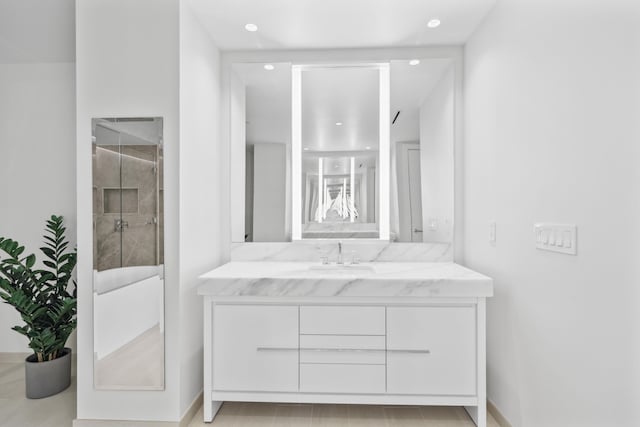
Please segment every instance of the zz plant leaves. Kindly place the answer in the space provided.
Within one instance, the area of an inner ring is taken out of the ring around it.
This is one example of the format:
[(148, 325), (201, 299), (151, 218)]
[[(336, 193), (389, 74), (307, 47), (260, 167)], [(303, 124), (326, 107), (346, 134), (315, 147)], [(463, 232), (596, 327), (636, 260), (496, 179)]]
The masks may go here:
[[(53, 215), (46, 223), (44, 239), (44, 246), (40, 249), (46, 259), (42, 261), (46, 269), (36, 269), (36, 256), (32, 254), (22, 256), (25, 248), (14, 240), (0, 237), (0, 297), (4, 302), (13, 306), (21, 315), (24, 325), (11, 328), (26, 337), (39, 362), (52, 360), (62, 355), (62, 351), (68, 338), (77, 325), (77, 286), (72, 276), (77, 260), (77, 252), (67, 250), (69, 244), (65, 236), (66, 229), (63, 224), (63, 217)], [(69, 282), (74, 283), (71, 290)]]

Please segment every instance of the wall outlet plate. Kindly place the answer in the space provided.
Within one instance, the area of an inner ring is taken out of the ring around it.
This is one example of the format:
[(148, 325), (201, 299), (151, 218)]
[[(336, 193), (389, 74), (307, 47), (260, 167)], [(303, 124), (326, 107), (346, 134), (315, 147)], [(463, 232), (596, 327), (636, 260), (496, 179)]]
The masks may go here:
[(577, 255), (577, 226), (573, 224), (541, 223), (536, 223), (534, 226), (535, 240), (537, 249), (573, 255)]

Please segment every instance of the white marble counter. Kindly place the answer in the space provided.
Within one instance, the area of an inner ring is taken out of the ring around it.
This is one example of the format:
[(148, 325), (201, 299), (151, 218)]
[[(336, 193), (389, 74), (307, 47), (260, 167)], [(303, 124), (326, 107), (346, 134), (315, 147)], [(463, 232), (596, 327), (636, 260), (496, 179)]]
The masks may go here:
[(220, 297), (276, 297), (280, 298), (339, 297), (489, 297), (493, 295), (493, 280), (488, 277), (454, 263), (424, 262), (388, 262), (362, 263), (352, 267), (323, 267), (317, 262), (230, 262), (201, 276), (203, 283), (198, 289), (198, 294)]

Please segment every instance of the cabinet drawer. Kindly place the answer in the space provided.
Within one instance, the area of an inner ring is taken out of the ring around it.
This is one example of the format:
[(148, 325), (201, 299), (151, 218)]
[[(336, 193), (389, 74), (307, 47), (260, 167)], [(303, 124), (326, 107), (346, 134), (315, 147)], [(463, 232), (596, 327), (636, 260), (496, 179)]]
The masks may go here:
[(474, 306), (443, 306), (439, 307), (390, 307), (387, 311), (387, 388), (388, 393), (414, 394), (476, 395), (476, 312)]
[(385, 335), (385, 307), (337, 306), (300, 306), (300, 334), (307, 334), (332, 335)]
[(362, 336), (342, 335), (338, 336), (330, 335), (300, 335), (300, 363), (324, 363), (379, 364), (384, 365), (386, 356), (385, 353), (385, 336)]
[(213, 316), (213, 389), (232, 391), (286, 391), (295, 392), (298, 388), (298, 306), (222, 305), (215, 305)]
[(384, 365), (364, 365), (330, 364), (300, 364), (300, 391), (305, 392), (334, 393), (385, 393), (385, 369)]

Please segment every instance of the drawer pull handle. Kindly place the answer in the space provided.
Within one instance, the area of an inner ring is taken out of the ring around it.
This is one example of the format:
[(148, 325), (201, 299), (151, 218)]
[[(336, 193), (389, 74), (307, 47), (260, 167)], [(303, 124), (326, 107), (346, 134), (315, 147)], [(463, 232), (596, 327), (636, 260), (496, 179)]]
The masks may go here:
[(389, 349), (388, 352), (395, 353), (399, 353), (418, 354), (430, 354), (430, 350), (426, 349), (427, 350), (420, 350), (402, 349)]
[(300, 351), (304, 351), (327, 352), (383, 352), (387, 350), (383, 349), (372, 349), (352, 348), (300, 348)]
[(384, 349), (371, 349), (349, 348), (300, 348), (300, 349), (292, 347), (257, 347), (256, 351), (299, 351), (297, 350), (304, 351), (327, 352), (382, 352), (387, 351)]

